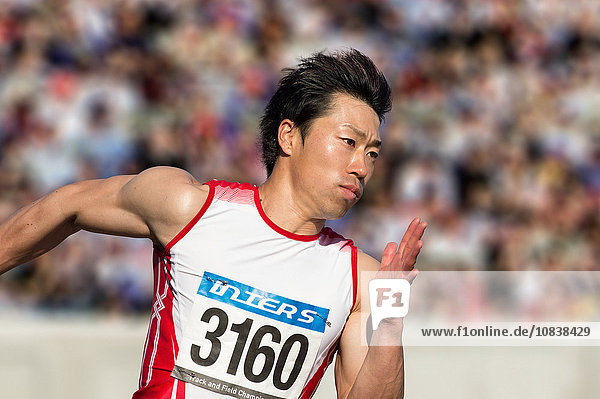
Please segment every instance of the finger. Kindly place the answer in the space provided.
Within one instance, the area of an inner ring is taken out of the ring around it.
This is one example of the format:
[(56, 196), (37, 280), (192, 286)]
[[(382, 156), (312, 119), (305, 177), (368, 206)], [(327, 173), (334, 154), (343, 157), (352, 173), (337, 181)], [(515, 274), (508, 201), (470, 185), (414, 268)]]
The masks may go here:
[(389, 242), (386, 246), (383, 253), (381, 263), (381, 267), (383, 268), (389, 266), (392, 262), (397, 250), (397, 244), (394, 242)]
[(405, 270), (412, 270), (414, 267), (417, 258), (424, 243), (420, 240), (416, 242), (416, 243), (411, 250), (407, 257), (402, 264), (402, 269)]
[(402, 259), (405, 259), (412, 249), (412, 248), (416, 243), (422, 236), (427, 225), (427, 223), (423, 221), (419, 221), (419, 222), (415, 227), (403, 250), (402, 255)]
[(401, 258), (406, 246), (410, 239), (413, 235), (415, 230), (419, 224), (420, 222), (420, 218), (414, 218), (409, 225), (405, 233), (402, 238), (402, 239), (398, 248), (398, 254), (399, 252)]
[(407, 242), (403, 250), (401, 257), (401, 262), (405, 263), (407, 258), (411, 254), (414, 247), (417, 243), (422, 237), (425, 230), (427, 226), (427, 222), (421, 220), (415, 228), (412, 235)]
[[(382, 271), (396, 272), (400, 274), (412, 270), (416, 263), (416, 259), (420, 252), (421, 247), (422, 249), (423, 242), (419, 240), (412, 248), (410, 253), (404, 262), (400, 262), (400, 257), (398, 253), (393, 254), (389, 253), (383, 257), (380, 269)], [(386, 250), (391, 251), (391, 248), (388, 248), (389, 244), (386, 246)], [(386, 260), (384, 263), (384, 258)]]

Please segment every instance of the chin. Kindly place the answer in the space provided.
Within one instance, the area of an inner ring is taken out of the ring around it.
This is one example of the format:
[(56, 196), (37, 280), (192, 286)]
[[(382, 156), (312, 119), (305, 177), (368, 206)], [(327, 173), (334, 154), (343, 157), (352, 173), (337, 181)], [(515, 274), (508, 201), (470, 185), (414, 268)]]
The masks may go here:
[(350, 208), (351, 207), (345, 207), (342, 209), (330, 210), (326, 212), (324, 212), (324, 219), (329, 220), (336, 220), (341, 218), (347, 213)]
[(358, 199), (351, 201), (346, 198), (342, 197), (330, 197), (329, 200), (324, 202), (320, 204), (320, 218), (327, 220), (336, 220), (341, 218), (357, 203)]

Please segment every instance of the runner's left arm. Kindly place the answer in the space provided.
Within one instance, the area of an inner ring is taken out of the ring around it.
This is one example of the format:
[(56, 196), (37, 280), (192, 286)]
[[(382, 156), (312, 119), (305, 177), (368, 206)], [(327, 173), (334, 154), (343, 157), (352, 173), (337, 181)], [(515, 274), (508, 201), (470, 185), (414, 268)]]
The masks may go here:
[[(335, 366), (335, 375), (338, 398), (404, 398), (404, 358), (402, 342), (403, 318), (385, 318), (373, 333), (370, 346), (361, 344), (361, 306), (369, 307), (368, 298), (360, 298), (359, 294), (356, 305), (349, 317), (341, 337), (340, 346)], [(406, 279), (411, 283), (419, 272), (414, 266), (422, 244), (421, 239), (427, 223), (415, 218), (408, 228), (400, 244), (390, 243), (385, 248), (381, 264), (373, 258), (359, 251), (358, 262), (359, 271), (388, 272), (397, 272), (397, 277)], [(359, 289), (364, 284), (368, 284), (367, 277), (362, 278), (359, 272)]]

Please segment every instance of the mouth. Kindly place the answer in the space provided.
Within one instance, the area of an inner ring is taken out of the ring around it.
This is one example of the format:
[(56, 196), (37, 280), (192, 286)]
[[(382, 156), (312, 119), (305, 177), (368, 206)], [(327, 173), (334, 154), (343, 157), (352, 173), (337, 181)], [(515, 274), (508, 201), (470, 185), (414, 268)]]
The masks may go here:
[(350, 200), (357, 200), (361, 197), (362, 193), (360, 187), (355, 185), (350, 184), (348, 185), (344, 185), (340, 186), (346, 195), (346, 197)]

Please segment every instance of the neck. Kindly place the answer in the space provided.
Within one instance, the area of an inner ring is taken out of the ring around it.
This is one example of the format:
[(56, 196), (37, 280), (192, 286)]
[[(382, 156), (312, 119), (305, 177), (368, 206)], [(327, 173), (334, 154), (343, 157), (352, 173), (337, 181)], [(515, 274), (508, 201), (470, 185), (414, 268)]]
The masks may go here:
[(289, 180), (279, 178), (274, 171), (272, 175), (258, 188), (262, 206), (265, 213), (276, 225), (292, 233), (302, 235), (313, 235), (319, 233), (324, 226), (326, 220), (311, 217), (308, 209), (300, 202), (298, 193), (294, 193), (293, 187), (289, 184)]

